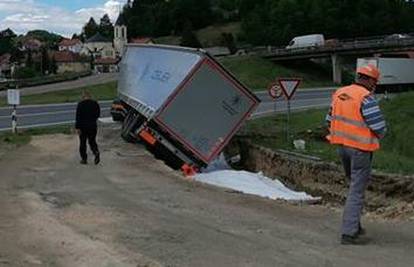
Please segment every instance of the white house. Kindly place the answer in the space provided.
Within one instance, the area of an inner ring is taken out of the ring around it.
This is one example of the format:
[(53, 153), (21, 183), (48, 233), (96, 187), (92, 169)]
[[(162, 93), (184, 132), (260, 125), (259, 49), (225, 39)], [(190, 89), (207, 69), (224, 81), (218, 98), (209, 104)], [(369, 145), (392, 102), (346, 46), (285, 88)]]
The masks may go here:
[(68, 39), (64, 38), (58, 45), (59, 51), (69, 51), (75, 53), (80, 53), (83, 47), (83, 46), (82, 42), (78, 39)]
[(100, 58), (116, 58), (116, 55), (115, 50), (113, 46), (112, 41), (104, 37), (99, 33), (98, 33), (86, 40), (81, 51), (81, 54), (91, 56), (95, 59)]

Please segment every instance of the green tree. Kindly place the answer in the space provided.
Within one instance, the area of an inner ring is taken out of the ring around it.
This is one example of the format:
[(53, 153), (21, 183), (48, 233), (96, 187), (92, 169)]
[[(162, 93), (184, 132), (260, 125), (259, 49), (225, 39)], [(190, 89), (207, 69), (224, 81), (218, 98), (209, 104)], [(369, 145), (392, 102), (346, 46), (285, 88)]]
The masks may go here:
[(48, 52), (48, 49), (45, 47), (43, 47), (41, 51), (41, 73), (43, 74), (50, 73), (51, 71), (51, 64)]
[(226, 46), (229, 50), (231, 54), (233, 54), (237, 52), (237, 49), (234, 37), (232, 33), (222, 33), (221, 37), (222, 41), (222, 45)]
[(34, 65), (33, 60), (32, 51), (30, 50), (27, 51), (26, 66), (30, 68), (31, 67), (33, 67), (33, 63)]
[(184, 26), (184, 28), (182, 32), (181, 41), (180, 45), (182, 46), (189, 47), (197, 48), (201, 48), (202, 46), (200, 42), (194, 32), (192, 27), (191, 22), (187, 21)]
[(91, 17), (88, 22), (84, 25), (82, 33), (82, 36), (86, 39), (90, 38), (94, 35), (99, 31), (99, 28), (93, 17)]
[(99, 31), (101, 35), (106, 37), (108, 38), (112, 38), (114, 33), (114, 27), (108, 15), (109, 14), (105, 14), (100, 20), (99, 28), (98, 32)]
[(53, 56), (50, 64), (50, 73), (56, 74), (58, 69), (57, 63), (54, 57)]
[(14, 78), (21, 79), (26, 79), (35, 77), (37, 74), (34, 68), (26, 66), (27, 67), (22, 67), (17, 69), (14, 75)]
[(12, 30), (8, 29), (7, 29), (3, 31), (0, 31), (0, 55), (4, 54), (5, 53), (11, 53), (13, 50), (14, 46), (14, 42), (16, 35)]

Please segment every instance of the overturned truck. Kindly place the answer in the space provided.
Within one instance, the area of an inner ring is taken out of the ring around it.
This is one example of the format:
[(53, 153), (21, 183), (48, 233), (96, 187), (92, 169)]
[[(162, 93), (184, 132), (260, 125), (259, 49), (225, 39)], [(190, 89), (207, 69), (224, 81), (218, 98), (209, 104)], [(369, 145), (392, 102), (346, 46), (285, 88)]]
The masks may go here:
[(218, 156), (243, 123), (252, 113), (260, 102), (258, 98), (253, 94), (211, 56), (203, 50), (169, 46), (151, 45), (128, 45), (120, 66), (120, 75), (118, 85), (119, 100), (113, 103), (111, 111), (114, 120), (123, 120), (122, 137), (129, 142), (142, 141), (164, 158), (169, 160), (170, 165), (190, 173), (208, 165), (212, 160)]

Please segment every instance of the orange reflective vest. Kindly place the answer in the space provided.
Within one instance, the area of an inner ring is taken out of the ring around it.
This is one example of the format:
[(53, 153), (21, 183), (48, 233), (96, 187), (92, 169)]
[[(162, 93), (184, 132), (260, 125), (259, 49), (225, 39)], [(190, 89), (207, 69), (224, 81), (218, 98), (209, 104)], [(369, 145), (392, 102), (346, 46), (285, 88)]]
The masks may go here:
[(361, 86), (354, 84), (339, 89), (335, 92), (332, 98), (332, 106), (330, 129), (330, 133), (327, 137), (331, 144), (337, 144), (355, 148), (366, 151), (374, 151), (380, 149), (379, 141), (377, 137), (369, 127), (367, 126), (361, 113), (361, 106), (365, 97), (371, 93), (368, 90)]

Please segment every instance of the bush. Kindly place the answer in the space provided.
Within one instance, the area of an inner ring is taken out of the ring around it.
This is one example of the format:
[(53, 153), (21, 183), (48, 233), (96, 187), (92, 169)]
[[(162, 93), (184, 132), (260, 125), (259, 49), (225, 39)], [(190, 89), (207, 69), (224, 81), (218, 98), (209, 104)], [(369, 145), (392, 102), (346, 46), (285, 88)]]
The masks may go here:
[(15, 73), (15, 78), (18, 79), (26, 79), (35, 77), (38, 74), (33, 67), (24, 67), (17, 69), (17, 71)]

